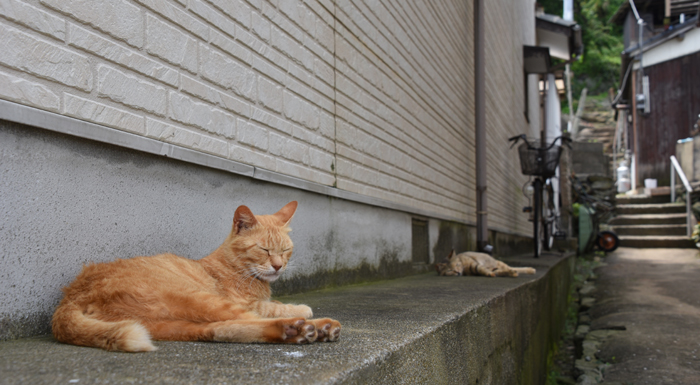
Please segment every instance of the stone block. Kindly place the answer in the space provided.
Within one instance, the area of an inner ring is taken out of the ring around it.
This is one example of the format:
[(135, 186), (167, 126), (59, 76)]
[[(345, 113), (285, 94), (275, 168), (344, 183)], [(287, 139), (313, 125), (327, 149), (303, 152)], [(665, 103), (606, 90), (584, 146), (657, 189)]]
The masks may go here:
[(53, 37), (60, 40), (65, 40), (66, 32), (66, 24), (65, 20), (35, 7), (20, 1), (14, 0), (2, 0), (0, 3), (0, 14), (8, 19), (19, 23), (39, 32)]
[(144, 31), (143, 24), (143, 16), (140, 8), (125, 0), (41, 0), (41, 3), (49, 7), (67, 15), (75, 19), (88, 24), (136, 47), (142, 47)]
[(144, 118), (136, 114), (100, 103), (79, 97), (68, 93), (64, 93), (64, 101), (63, 114), (94, 123), (95, 123), (142, 135), (145, 134), (144, 123)]
[[(283, 71), (279, 69), (280, 63), (276, 62), (274, 65), (269, 63), (269, 61), (264, 58), (256, 57), (252, 58), (252, 68), (261, 73), (264, 74), (280, 84), (285, 84), (287, 78), (287, 74)], [(283, 59), (281, 65), (286, 65), (286, 59)]]
[(246, 3), (241, 0), (209, 0), (209, 2), (222, 11), (229, 17), (242, 25), (247, 29), (251, 29), (251, 8)]
[(29, 81), (0, 71), (0, 98), (13, 101), (19, 103), (32, 106), (51, 111), (58, 112), (60, 108), (60, 97), (50, 89), (39, 83)]
[(182, 28), (206, 41), (209, 40), (209, 28), (206, 24), (201, 22), (181, 8), (166, 0), (136, 0), (136, 1), (176, 24), (182, 27)]
[(233, 91), (233, 92), (250, 100), (255, 100), (256, 88), (256, 73), (237, 62), (210, 48), (204, 44), (200, 44), (200, 75), (206, 79)]
[(292, 20), (291, 21), (289, 16), (284, 14), (284, 12), (280, 12), (277, 10), (289, 10), (293, 13), (296, 13), (296, 9), (298, 5), (298, 0), (291, 0), (284, 3), (281, 2), (276, 5), (266, 5), (263, 9), (263, 15), (269, 19), (275, 25), (290, 35), (294, 39), (299, 42), (303, 42), (304, 32), (296, 25), (299, 25)]
[(334, 172), (334, 165), (335, 157), (330, 153), (311, 147), (309, 150), (309, 165), (320, 170), (327, 172)]
[(241, 143), (246, 144), (266, 152), (268, 148), (269, 136), (268, 130), (256, 124), (246, 120), (238, 119), (238, 141)]
[(190, 98), (173, 91), (171, 91), (169, 97), (169, 115), (173, 120), (200, 128), (208, 132), (223, 136), (228, 139), (235, 139), (236, 135), (236, 118), (232, 115), (205, 103), (196, 102)]
[(318, 78), (330, 84), (334, 84), (334, 78), (335, 72), (333, 68), (324, 61), (319, 59), (314, 59), (314, 75)]
[(269, 42), (270, 38), (271, 30), (271, 25), (269, 21), (264, 18), (257, 12), (252, 12), (252, 32), (261, 39), (266, 42)]
[(190, 0), (188, 4), (189, 10), (202, 18), (232, 37), (236, 37), (236, 26), (234, 22), (217, 11), (217, 10), (206, 4), (201, 0)]
[(310, 103), (287, 91), (284, 91), (284, 111), (285, 117), (305, 126), (310, 129), (318, 129), (320, 120), (320, 113), (319, 109)]
[(282, 119), (259, 108), (253, 107), (252, 115), (251, 117), (253, 120), (266, 125), (275, 129), (278, 131), (286, 133), (292, 135), (292, 125), (288, 122)]
[(288, 31), (284, 31), (278, 28), (273, 26), (271, 32), (271, 43), (273, 47), (278, 49), (284, 53), (290, 60), (303, 66), (309, 71), (313, 71), (313, 55), (304, 48), (300, 43), (289, 36)]
[(197, 73), (197, 41), (193, 38), (153, 16), (149, 14), (146, 19), (147, 23), (146, 30), (147, 34), (146, 50), (151, 54), (160, 57), (168, 62), (179, 66), (193, 73)]
[(220, 106), (223, 108), (245, 117), (250, 117), (250, 104), (239, 98), (217, 89), (216, 88), (183, 74), (181, 77), (181, 89), (183, 92)]
[(324, 185), (332, 185), (336, 179), (333, 175), (326, 173), (322, 173), (294, 162), (290, 162), (283, 159), (277, 158), (275, 171), (284, 174), (318, 183)]
[(591, 308), (595, 302), (595, 298), (591, 297), (583, 297), (581, 300), (579, 311), (583, 312)]
[(263, 77), (258, 77), (258, 98), (262, 106), (266, 107), (278, 113), (282, 112), (283, 100), (283, 87)]
[(294, 124), (291, 124), (292, 130), (292, 137), (293, 137), (301, 141), (320, 148), (326, 151), (331, 152), (335, 152), (335, 143), (334, 141), (324, 137), (316, 131), (308, 129), (302, 126)]
[(309, 162), (308, 145), (297, 141), (288, 137), (274, 133), (270, 134), (269, 150), (270, 154), (285, 158), (292, 161), (306, 165)]
[(53, 80), (65, 85), (83, 90), (88, 92), (92, 90), (93, 82), (89, 59), (85, 56), (49, 42), (37, 38), (7, 25), (0, 24), (0, 39), (3, 43), (3, 49), (0, 49), (0, 62), (12, 68)]
[(157, 61), (151, 59), (135, 51), (115, 43), (83, 28), (71, 24), (69, 27), (69, 36), (68, 43), (73, 46), (77, 47), (90, 52), (112, 62), (129, 68), (144, 75), (172, 86), (178, 86), (178, 71), (167, 66)]
[(172, 125), (149, 118), (146, 119), (146, 135), (153, 138), (185, 147), (216, 155), (223, 157), (228, 158), (228, 144), (226, 141), (210, 137), (203, 134)]
[(324, 22), (319, 22), (317, 25), (316, 34), (315, 36), (317, 40), (323, 47), (332, 52), (336, 51), (335, 50), (335, 34), (332, 26)]
[(211, 44), (217, 47), (231, 55), (236, 58), (247, 64), (251, 64), (253, 60), (253, 56), (250, 50), (242, 45), (236, 42), (230, 37), (224, 34), (218, 32), (212, 29), (211, 36)]
[(229, 143), (229, 159), (269, 170), (274, 170), (276, 166), (276, 159), (272, 156), (240, 145), (236, 143)]
[(98, 65), (98, 91), (100, 96), (105, 97), (122, 104), (153, 113), (159, 116), (165, 116), (167, 108), (166, 96), (166, 92), (165, 88), (159, 86), (113, 68), (106, 65)]

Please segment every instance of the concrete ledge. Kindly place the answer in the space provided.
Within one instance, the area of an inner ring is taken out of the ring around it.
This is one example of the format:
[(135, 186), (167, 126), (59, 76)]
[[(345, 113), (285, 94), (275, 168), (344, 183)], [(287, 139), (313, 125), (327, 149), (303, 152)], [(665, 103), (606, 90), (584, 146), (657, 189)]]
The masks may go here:
[(284, 302), (306, 303), (312, 307), (318, 317), (334, 317), (344, 324), (343, 334), (339, 342), (299, 346), (208, 343), (156, 342), (158, 352), (139, 354), (116, 353), (59, 344), (49, 336), (0, 342), (0, 384), (107, 383), (166, 384), (208, 383), (275, 384), (459, 383), (464, 384), (540, 384), (545, 382), (547, 355), (562, 331), (575, 261), (573, 257), (550, 254), (536, 260), (530, 257), (506, 259), (512, 265), (531, 265), (539, 269), (535, 276), (522, 276), (514, 279), (475, 277), (439, 277), (433, 273), (414, 276), (373, 284), (347, 287), (280, 298)]

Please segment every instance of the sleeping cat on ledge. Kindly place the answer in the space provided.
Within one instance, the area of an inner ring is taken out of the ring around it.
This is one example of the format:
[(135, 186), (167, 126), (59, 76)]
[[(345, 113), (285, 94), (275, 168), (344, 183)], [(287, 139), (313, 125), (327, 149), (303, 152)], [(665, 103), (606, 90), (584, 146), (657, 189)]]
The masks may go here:
[(232, 231), (221, 246), (208, 256), (198, 261), (187, 259), (171, 254), (141, 257), (85, 266), (74, 282), (64, 289), (65, 296), (53, 315), (52, 330), (57, 340), (66, 343), (112, 350), (135, 352), (156, 350), (150, 340), (197, 341), (216, 341), (250, 343), (307, 343), (317, 341), (335, 341), (340, 337), (340, 322), (330, 319), (312, 319), (312, 309), (305, 305), (284, 304), (270, 300), (271, 292), (269, 283), (276, 280), (284, 270), (292, 253), (293, 245), (288, 235), (289, 225), (298, 203), (294, 200), (273, 215), (256, 216), (245, 206), (238, 207), (233, 218)]
[(437, 271), (439, 275), (444, 276), (478, 275), (492, 277), (500, 276), (517, 277), (519, 273), (526, 274), (535, 274), (536, 270), (530, 267), (523, 267), (517, 268), (511, 267), (485, 253), (475, 252), (466, 252), (456, 255), (453, 249), (448, 257), (446, 263), (439, 263), (435, 265)]

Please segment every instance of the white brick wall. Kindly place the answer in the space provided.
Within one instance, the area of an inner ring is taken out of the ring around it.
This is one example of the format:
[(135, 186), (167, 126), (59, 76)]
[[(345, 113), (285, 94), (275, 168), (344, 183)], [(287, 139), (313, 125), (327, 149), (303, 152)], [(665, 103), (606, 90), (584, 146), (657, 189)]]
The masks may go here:
[[(473, 222), (475, 218), (473, 26), (471, 1), (323, 0), (0, 0), (0, 98), (85, 120), (314, 182)], [(534, 3), (488, 0), (487, 5), (487, 110), (490, 228), (529, 234), (529, 225), (520, 209), (526, 203), (519, 190), (525, 180), (519, 173), (516, 151), (507, 151), (506, 137), (530, 130), (523, 113), (522, 45), (534, 42)]]

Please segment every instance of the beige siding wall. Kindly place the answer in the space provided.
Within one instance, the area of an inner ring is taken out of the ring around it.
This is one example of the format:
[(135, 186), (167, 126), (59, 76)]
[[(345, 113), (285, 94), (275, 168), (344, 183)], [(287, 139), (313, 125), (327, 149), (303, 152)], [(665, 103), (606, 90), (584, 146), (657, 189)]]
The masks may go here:
[[(475, 222), (473, 46), (473, 5), (471, 1), (333, 0), (0, 0), (0, 98), (159, 140), (291, 176), (469, 222)], [(521, 45), (534, 43), (534, 1), (487, 0), (486, 5), (486, 39), (489, 228), (529, 235), (529, 225), (520, 209), (525, 203), (520, 190), (526, 179), (520, 175), (517, 154), (507, 149), (507, 137), (531, 130), (524, 116), (525, 103)]]
[[(486, 81), (486, 116), (488, 153), (487, 157), (488, 169), (489, 228), (504, 229), (520, 233), (530, 234), (532, 226), (521, 209), (528, 204), (521, 190), (527, 179), (521, 175), (517, 147), (509, 149), (508, 138), (520, 134), (532, 135), (531, 127), (524, 112), (528, 109), (530, 120), (534, 125), (539, 123), (537, 104), (526, 106), (525, 89), (525, 76), (523, 72), (523, 45), (535, 45), (534, 17), (535, 19), (534, 4), (528, 1), (491, 0), (485, 2), (486, 39), (485, 43)], [(531, 94), (530, 99), (537, 99), (537, 93)]]

